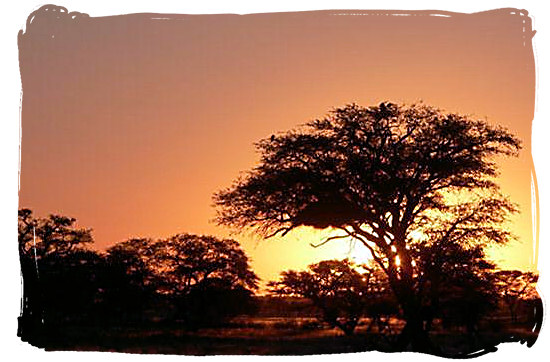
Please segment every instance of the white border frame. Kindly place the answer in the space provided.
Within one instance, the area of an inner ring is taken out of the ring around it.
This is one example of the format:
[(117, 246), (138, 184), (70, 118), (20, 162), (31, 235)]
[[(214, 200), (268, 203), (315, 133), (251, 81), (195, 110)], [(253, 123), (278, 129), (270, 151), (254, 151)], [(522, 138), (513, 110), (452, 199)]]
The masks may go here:
[[(549, 246), (545, 245), (550, 234), (550, 205), (548, 200), (549, 170), (546, 155), (550, 153), (550, 142), (546, 139), (549, 131), (550, 102), (543, 102), (549, 97), (550, 41), (549, 29), (550, 14), (543, 1), (530, 0), (514, 1), (478, 1), (445, 3), (431, 0), (419, 0), (412, 2), (391, 0), (379, 1), (335, 0), (300, 1), (282, 0), (266, 2), (238, 0), (228, 1), (205, 0), (193, 2), (154, 0), (116, 1), (98, 0), (94, 1), (60, 0), (53, 3), (65, 7), (70, 11), (77, 11), (94, 16), (99, 16), (146, 12), (182, 14), (189, 13), (251, 13), (339, 9), (438, 10), (468, 13), (508, 7), (526, 9), (533, 20), (533, 29), (538, 31), (533, 40), (537, 70), (537, 80), (535, 118), (533, 122), (532, 153), (536, 170), (539, 195), (540, 230), (539, 237), (539, 259), (538, 268), (541, 275), (539, 284), (545, 305), (545, 319), (549, 316), (545, 296), (549, 292), (550, 268), (544, 265), (549, 259)], [(17, 33), (24, 25), (29, 14), (48, 2), (21, 0), (4, 6), (1, 37), (2, 86), (1, 100), (3, 117), (0, 122), (0, 159), (1, 163), (0, 192), (0, 239), (3, 247), (0, 257), (2, 302), (0, 338), (3, 355), (20, 359), (37, 358), (41, 361), (72, 361), (76, 356), (83, 361), (94, 361), (98, 358), (109, 360), (124, 361), (161, 359), (175, 361), (181, 358), (196, 360), (201, 357), (133, 355), (116, 353), (68, 352), (45, 352), (20, 341), (16, 334), (21, 292), (16, 240), (16, 214), (18, 206), (19, 131), (21, 87), (18, 62)], [(546, 319), (538, 340), (531, 349), (516, 343), (499, 345), (497, 352), (478, 357), (476, 361), (512, 360), (521, 358), (537, 361), (543, 360), (550, 337)], [(342, 357), (358, 360), (367, 359), (381, 359), (400, 362), (403, 357), (416, 361), (439, 360), (437, 357), (415, 354), (383, 354), (376, 352), (347, 354)], [(283, 357), (294, 360), (303, 360), (311, 358), (328, 361), (334, 359), (335, 355)], [(204, 357), (208, 360), (223, 358), (229, 360), (255, 359), (260, 357), (250, 356)], [(281, 357), (261, 357), (263, 359), (281, 359)]]

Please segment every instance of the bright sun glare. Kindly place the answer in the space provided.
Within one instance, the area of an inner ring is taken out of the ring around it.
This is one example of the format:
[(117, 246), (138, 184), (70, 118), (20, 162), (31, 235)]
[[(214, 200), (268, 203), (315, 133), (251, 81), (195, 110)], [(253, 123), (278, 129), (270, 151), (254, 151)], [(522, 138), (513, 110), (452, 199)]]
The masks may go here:
[(304, 240), (308, 240), (311, 245), (315, 246), (323, 255), (327, 255), (325, 259), (348, 259), (357, 264), (368, 264), (372, 259), (370, 251), (357, 240), (350, 237), (342, 238), (337, 238), (324, 243), (328, 238), (341, 236), (344, 233), (340, 230), (330, 228), (324, 230), (320, 230), (309, 227), (301, 227), (293, 232), (293, 237)]
[[(322, 255), (317, 255), (324, 258), (316, 261), (327, 259), (348, 259), (356, 264), (370, 264), (373, 259), (369, 250), (359, 241), (351, 237), (341, 238), (336, 238), (324, 243), (328, 238), (338, 237), (344, 235), (341, 230), (329, 228), (330, 229), (320, 230), (309, 227), (300, 227), (287, 236), (292, 239), (307, 240), (307, 242), (313, 246), (316, 246), (316, 250)], [(412, 231), (409, 236), (413, 239), (420, 241), (427, 236), (418, 231)], [(398, 266), (400, 263), (398, 256), (395, 261)]]

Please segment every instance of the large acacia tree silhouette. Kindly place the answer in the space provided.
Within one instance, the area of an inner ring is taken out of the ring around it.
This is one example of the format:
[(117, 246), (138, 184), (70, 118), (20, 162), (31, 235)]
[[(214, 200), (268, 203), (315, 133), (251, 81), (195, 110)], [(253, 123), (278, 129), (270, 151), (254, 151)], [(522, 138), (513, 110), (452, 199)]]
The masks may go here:
[(262, 156), (259, 165), (235, 181), (232, 186), (213, 195), (218, 210), (217, 223), (237, 228), (251, 228), (263, 236), (283, 235), (300, 226), (339, 229), (341, 234), (328, 239), (352, 237), (369, 249), (374, 259), (387, 275), (392, 290), (401, 307), (406, 324), (397, 342), (397, 348), (419, 351), (433, 351), (425, 327), (422, 302), (425, 282), (434, 273), (426, 273), (419, 259), (435, 250), (480, 250), (489, 243), (506, 243), (512, 236), (502, 225), (509, 213), (517, 211), (515, 206), (500, 194), (494, 178), (497, 174), (496, 156), (516, 156), (521, 146), (519, 140), (505, 129), (463, 115), (448, 113), (424, 104), (410, 106), (382, 102), (379, 106), (365, 107), (354, 104), (335, 109), (325, 117), (311, 122), (300, 128), (261, 140), (255, 145)]

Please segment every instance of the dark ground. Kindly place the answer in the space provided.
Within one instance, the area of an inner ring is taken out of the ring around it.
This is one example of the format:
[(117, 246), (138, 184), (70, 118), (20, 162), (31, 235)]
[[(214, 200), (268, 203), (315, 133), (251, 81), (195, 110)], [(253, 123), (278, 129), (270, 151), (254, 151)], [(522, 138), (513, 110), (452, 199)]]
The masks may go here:
[[(403, 323), (393, 318), (391, 322), (392, 333), (385, 337), (373, 331), (367, 332), (366, 325), (370, 321), (364, 320), (354, 336), (346, 336), (338, 330), (329, 328), (309, 318), (260, 318), (242, 317), (221, 328), (202, 329), (194, 332), (188, 331), (175, 324), (151, 324), (147, 327), (108, 327), (88, 326), (49, 328), (42, 345), (48, 350), (92, 351), (156, 354), (207, 355), (297, 355), (359, 352), (372, 350), (391, 351), (390, 340), (396, 336)], [(457, 355), (465, 352), (470, 353), (493, 347), (503, 342), (536, 339), (536, 334), (519, 325), (512, 326), (505, 321), (487, 321), (476, 337), (474, 346), (470, 345), (465, 329), (457, 327), (444, 329), (439, 325), (430, 336), (432, 341), (442, 349), (446, 355)]]

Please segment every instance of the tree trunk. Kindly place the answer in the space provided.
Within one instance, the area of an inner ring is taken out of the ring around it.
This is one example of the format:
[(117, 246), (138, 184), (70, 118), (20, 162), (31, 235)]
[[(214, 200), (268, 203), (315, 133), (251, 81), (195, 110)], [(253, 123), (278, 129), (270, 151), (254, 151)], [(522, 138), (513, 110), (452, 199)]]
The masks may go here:
[(511, 319), (512, 323), (516, 323), (517, 321), (516, 305), (515, 303), (511, 303), (510, 305), (509, 303), (509, 309), (511, 317)]
[(428, 353), (434, 353), (435, 349), (432, 344), (429, 338), (428, 333), (425, 329), (422, 316), (418, 314), (419, 315), (406, 317), (406, 322), (405, 326), (398, 337), (396, 344), (397, 349), (401, 351), (408, 351)]
[(21, 268), (23, 280), (23, 288), (22, 307), (21, 314), (18, 318), (18, 326), (17, 335), (24, 341), (29, 342), (34, 345), (37, 345), (42, 333), (43, 325), (43, 301), (38, 273), (35, 264), (25, 259), (21, 258)]
[(403, 309), (405, 321), (405, 325), (397, 339), (395, 347), (400, 351), (409, 351), (434, 354), (440, 354), (439, 349), (434, 346), (430, 340), (428, 332), (425, 323), (425, 318), (422, 312), (421, 304), (414, 295), (413, 293), (409, 293), (404, 300), (400, 303)]

